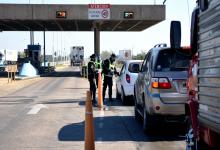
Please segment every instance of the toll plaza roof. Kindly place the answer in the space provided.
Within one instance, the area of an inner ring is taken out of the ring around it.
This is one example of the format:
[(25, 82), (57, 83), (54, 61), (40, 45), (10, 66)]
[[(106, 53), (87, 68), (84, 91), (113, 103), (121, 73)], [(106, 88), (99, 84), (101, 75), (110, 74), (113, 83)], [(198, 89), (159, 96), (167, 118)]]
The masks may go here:
[(0, 31), (41, 31), (45, 30), (48, 31), (92, 31), (96, 25), (100, 31), (141, 31), (146, 29), (164, 20), (165, 20), (165, 5), (121, 5), (99, 4), (78, 5), (50, 4), (0, 4)]

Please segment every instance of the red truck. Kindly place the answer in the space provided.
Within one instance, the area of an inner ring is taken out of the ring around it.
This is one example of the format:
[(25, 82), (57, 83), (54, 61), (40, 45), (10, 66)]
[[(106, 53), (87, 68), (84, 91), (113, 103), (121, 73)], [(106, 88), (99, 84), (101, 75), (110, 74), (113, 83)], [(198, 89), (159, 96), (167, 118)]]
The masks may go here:
[(186, 105), (186, 113), (188, 117), (188, 132), (186, 136), (186, 149), (189, 150), (216, 150), (220, 150), (220, 0), (197, 0), (197, 6), (192, 14), (191, 29), (191, 57), (192, 55), (190, 70), (189, 68), (188, 89), (189, 99)]

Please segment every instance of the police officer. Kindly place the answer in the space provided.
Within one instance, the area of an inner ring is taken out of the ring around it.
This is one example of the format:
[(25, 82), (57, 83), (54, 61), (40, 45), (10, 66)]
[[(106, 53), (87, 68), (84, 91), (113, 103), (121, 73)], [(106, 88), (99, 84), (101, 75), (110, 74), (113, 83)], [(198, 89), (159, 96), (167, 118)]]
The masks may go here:
[(102, 67), (102, 64), (100, 56), (97, 56), (95, 64), (96, 68), (96, 83), (98, 89), (98, 79), (99, 71)]
[(112, 92), (113, 80), (113, 76), (114, 74), (118, 75), (118, 72), (116, 70), (114, 62), (115, 62), (116, 55), (114, 54), (112, 54), (109, 59), (107, 59), (103, 62), (102, 67), (103, 71), (102, 69), (102, 73), (104, 74), (103, 92), (103, 101), (105, 98), (105, 94), (107, 86), (108, 86), (109, 92), (108, 91), (109, 96), (109, 100), (112, 101)]
[(92, 95), (92, 99), (93, 97), (92, 101), (93, 105), (96, 105), (96, 85), (95, 81), (96, 83), (95, 79), (96, 81), (95, 76), (96, 72), (95, 67), (95, 61), (96, 57), (95, 54), (93, 54), (90, 56), (90, 60), (88, 64), (88, 78), (90, 86), (90, 91)]

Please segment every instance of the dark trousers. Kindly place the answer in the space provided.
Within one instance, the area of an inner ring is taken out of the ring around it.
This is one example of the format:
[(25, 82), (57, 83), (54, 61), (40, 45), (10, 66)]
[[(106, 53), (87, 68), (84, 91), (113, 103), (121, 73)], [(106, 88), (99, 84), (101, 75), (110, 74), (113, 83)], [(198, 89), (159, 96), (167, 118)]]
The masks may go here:
[(89, 79), (90, 89), (91, 95), (92, 93), (92, 99), (93, 97), (92, 102), (95, 103), (96, 103), (96, 85), (95, 81), (96, 83), (95, 78), (92, 79)]
[(105, 76), (104, 76), (103, 91), (103, 101), (105, 98), (105, 93), (108, 85), (108, 88), (109, 92), (108, 93), (110, 101), (112, 98), (112, 91), (113, 81), (113, 77)]
[(96, 80), (96, 85), (98, 89), (98, 74), (97, 72), (95, 76)]

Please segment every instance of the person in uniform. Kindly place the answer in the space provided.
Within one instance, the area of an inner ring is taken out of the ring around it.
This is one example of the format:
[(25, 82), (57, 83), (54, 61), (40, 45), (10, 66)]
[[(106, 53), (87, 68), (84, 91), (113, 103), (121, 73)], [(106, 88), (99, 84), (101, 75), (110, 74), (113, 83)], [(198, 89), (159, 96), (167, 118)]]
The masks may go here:
[(98, 56), (97, 56), (95, 64), (96, 66), (96, 85), (98, 89), (98, 81), (99, 71), (102, 67), (102, 65), (101, 58)]
[(116, 69), (114, 62), (115, 62), (116, 56), (115, 54), (112, 54), (109, 59), (104, 60), (102, 64), (102, 72), (104, 75), (103, 90), (103, 103), (105, 99), (105, 93), (108, 85), (108, 90), (109, 100), (112, 101), (112, 93), (113, 79), (113, 75), (117, 75), (119, 74)]
[(96, 80), (95, 76), (96, 74), (95, 63), (96, 55), (94, 54), (93, 53), (90, 57), (90, 61), (88, 63), (88, 78), (90, 86), (90, 90), (92, 97), (92, 101), (93, 105), (94, 105), (98, 104), (96, 102)]

